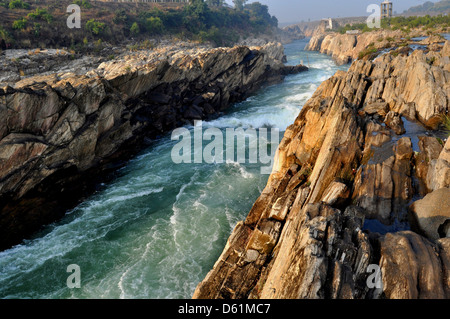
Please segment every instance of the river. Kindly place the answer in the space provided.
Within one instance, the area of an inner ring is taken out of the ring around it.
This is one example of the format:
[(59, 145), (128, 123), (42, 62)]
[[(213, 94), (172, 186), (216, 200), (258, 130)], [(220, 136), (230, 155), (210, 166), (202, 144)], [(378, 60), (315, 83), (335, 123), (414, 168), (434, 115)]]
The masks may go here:
[[(172, 149), (178, 143), (168, 134), (152, 144), (117, 172), (117, 177), (110, 183), (101, 186), (97, 192), (73, 210), (69, 211), (63, 219), (46, 227), (32, 238), (0, 254), (0, 298), (190, 298), (198, 284), (212, 267), (222, 251), (231, 232), (238, 221), (244, 219), (267, 182), (268, 176), (261, 174), (261, 164), (239, 163), (230, 160), (220, 164), (175, 164), (171, 156)], [(309, 71), (287, 77), (283, 83), (264, 88), (245, 101), (235, 105), (225, 114), (218, 119), (204, 123), (204, 127), (217, 127), (223, 131), (227, 128), (279, 128), (282, 134), (288, 125), (292, 124), (304, 104), (322, 82), (339, 70), (346, 70), (349, 66), (336, 66), (331, 57), (315, 52), (303, 51), (308, 39), (293, 42), (285, 46), (288, 63), (294, 65), (301, 62), (310, 67)], [(80, 288), (68, 288), (67, 279), (71, 273), (67, 272), (67, 267), (74, 264), (80, 267)]]

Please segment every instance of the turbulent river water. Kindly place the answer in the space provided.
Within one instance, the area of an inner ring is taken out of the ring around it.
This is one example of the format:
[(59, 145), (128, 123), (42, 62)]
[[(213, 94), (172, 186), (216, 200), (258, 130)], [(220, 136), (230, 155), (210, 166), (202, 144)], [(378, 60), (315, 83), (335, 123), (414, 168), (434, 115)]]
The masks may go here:
[[(178, 142), (171, 140), (171, 133), (155, 142), (118, 172), (115, 180), (101, 187), (97, 192), (73, 210), (69, 211), (62, 220), (46, 227), (31, 239), (0, 254), (0, 298), (190, 298), (198, 284), (212, 267), (225, 245), (227, 239), (238, 220), (244, 219), (267, 182), (268, 176), (261, 174), (260, 164), (246, 164), (228, 160), (221, 164), (175, 164), (171, 156), (172, 149)], [(285, 46), (288, 63), (293, 65), (301, 62), (310, 67), (310, 71), (287, 77), (283, 83), (264, 88), (245, 101), (235, 105), (219, 119), (202, 124), (206, 127), (216, 127), (224, 131), (228, 128), (250, 128), (273, 127), (281, 129), (280, 139), (287, 126), (293, 123), (303, 105), (321, 83), (340, 69), (346, 70), (348, 66), (336, 66), (329, 56), (313, 52), (303, 51), (308, 39), (294, 42)], [(68, 289), (67, 280), (71, 274), (66, 268), (73, 264), (78, 265), (80, 270), (80, 288)]]

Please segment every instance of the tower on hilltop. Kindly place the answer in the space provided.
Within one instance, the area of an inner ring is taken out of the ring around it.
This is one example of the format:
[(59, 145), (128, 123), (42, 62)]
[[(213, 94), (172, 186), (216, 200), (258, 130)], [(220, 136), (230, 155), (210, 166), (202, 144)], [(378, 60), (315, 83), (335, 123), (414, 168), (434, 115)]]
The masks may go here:
[(381, 3), (381, 18), (391, 18), (393, 15), (393, 3), (390, 1), (386, 0)]

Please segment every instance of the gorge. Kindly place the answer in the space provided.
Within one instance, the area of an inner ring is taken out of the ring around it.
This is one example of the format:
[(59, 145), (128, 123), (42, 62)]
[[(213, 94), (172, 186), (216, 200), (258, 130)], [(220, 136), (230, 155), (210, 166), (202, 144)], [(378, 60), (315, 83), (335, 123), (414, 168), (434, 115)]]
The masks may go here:
[[(189, 298), (220, 252), (233, 226), (246, 213), (266, 182), (268, 175), (260, 175), (259, 165), (230, 162), (219, 165), (200, 164), (194, 165), (175, 165), (169, 155), (174, 144), (168, 133), (147, 143), (138, 156), (121, 168), (111, 166), (115, 172), (113, 180), (98, 186), (96, 193), (75, 208), (69, 211), (63, 219), (46, 227), (21, 244), (0, 253), (1, 297), (54, 298)], [(270, 86), (259, 90), (257, 94), (227, 110), (218, 118), (204, 122), (204, 127), (258, 127), (269, 126), (285, 128), (298, 113), (298, 104), (306, 100), (323, 80), (333, 74), (336, 69), (330, 59), (316, 53), (316, 58), (309, 71), (288, 76), (282, 84)], [(70, 264), (78, 264), (83, 272), (81, 290), (71, 290), (66, 287), (66, 267)], [(287, 48), (286, 53), (289, 57), (287, 71), (305, 59), (301, 51), (306, 43), (301, 41)], [(273, 52), (281, 52), (278, 44)]]
[(272, 43), (263, 47), (203, 48), (191, 47), (182, 52), (178, 45), (140, 53), (105, 62), (83, 75), (66, 72), (28, 77), (0, 90), (0, 115), (3, 120), (0, 126), (0, 151), (2, 155), (0, 165), (0, 248), (7, 248), (23, 239), (41, 226), (57, 219), (76, 203), (79, 197), (92, 191), (94, 184), (88, 182), (119, 168), (120, 162), (138, 152), (140, 147), (152, 138), (198, 119), (212, 119), (225, 110), (233, 103), (244, 99), (265, 84), (277, 83), (287, 75), (307, 70), (304, 66), (287, 66), (282, 63), (284, 56), (281, 44)]
[[(11, 190), (15, 201), (1, 211), (4, 225), (14, 225), (24, 211), (43, 212), (34, 188), (47, 195), (58, 176), (55, 172), (73, 172), (73, 167), (92, 175), (96, 170), (116, 172), (113, 179), (100, 185), (95, 193), (66, 214), (63, 219), (50, 225), (19, 245), (0, 253), (1, 275), (0, 295), (4, 298), (91, 298), (303, 298), (450, 298), (450, 242), (448, 238), (450, 166), (450, 145), (446, 133), (438, 130), (449, 105), (449, 42), (428, 45), (428, 50), (383, 54), (374, 60), (358, 59), (351, 66), (333, 62), (332, 57), (304, 50), (308, 40), (300, 40), (285, 46), (288, 64), (282, 65), (283, 56), (280, 45), (272, 44), (260, 49), (243, 47), (205, 51), (196, 56), (172, 54), (170, 60), (156, 62), (150, 57), (127, 58), (128, 64), (113, 61), (101, 65), (86, 76), (56, 75), (27, 79), (3, 90), (2, 98), (9, 121), (2, 129), (2, 146), (10, 161), (3, 161), (1, 166), (10, 178), (2, 180), (2, 191)], [(261, 176), (258, 165), (227, 162), (222, 164), (174, 165), (169, 153), (174, 143), (164, 132), (183, 124), (192, 129), (189, 121), (204, 118), (207, 127), (278, 127), (285, 134), (276, 153), (272, 175)], [(82, 290), (73, 291), (65, 286), (66, 266), (78, 263), (83, 270)], [(40, 104), (16, 115), (17, 105), (34, 95), (40, 103), (58, 106), (54, 101), (64, 100), (64, 108), (41, 113)], [(126, 153), (141, 143), (149, 148), (134, 150), (140, 154), (124, 166), (105, 160), (112, 154)], [(370, 265), (378, 266), (382, 275), (382, 289), (367, 286)], [(74, 190), (69, 186), (79, 183), (80, 178), (52, 188), (72, 197)], [(276, 83), (285, 77), (285, 82), (258, 90), (263, 81)], [(137, 142), (140, 130), (149, 130), (148, 138)], [(181, 100), (189, 106), (179, 111), (174, 99)], [(20, 170), (12, 170), (18, 163), (25, 163)], [(88, 136), (98, 136), (94, 146)], [(79, 153), (68, 152), (75, 145)], [(229, 105), (248, 97), (229, 109)], [(23, 218), (31, 221), (34, 213)], [(26, 127), (19, 135), (14, 131)]]
[[(442, 141), (448, 136), (424, 128), (437, 129), (448, 111), (450, 89), (449, 84), (449, 40), (441, 45), (429, 45), (427, 49), (393, 55), (389, 53), (383, 54), (374, 60), (362, 59), (353, 62), (348, 72), (339, 71), (321, 85), (303, 107), (294, 124), (288, 127), (278, 148), (273, 171), (266, 186), (245, 219), (237, 224), (222, 253), (212, 269), (196, 289), (193, 298), (258, 298), (305, 299), (328, 298), (362, 299), (367, 298), (410, 299), (423, 298), (449, 298), (450, 289), (448, 228), (450, 213), (448, 198), (450, 194), (450, 140)], [(381, 281), (378, 286), (366, 284), (370, 269), (380, 269)], [(417, 131), (408, 137), (412, 122), (423, 126), (422, 135)]]

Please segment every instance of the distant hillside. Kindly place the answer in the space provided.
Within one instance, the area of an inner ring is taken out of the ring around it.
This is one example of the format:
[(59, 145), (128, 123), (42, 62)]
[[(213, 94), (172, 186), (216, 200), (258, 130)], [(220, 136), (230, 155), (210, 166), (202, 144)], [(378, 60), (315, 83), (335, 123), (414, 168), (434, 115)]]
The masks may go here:
[[(210, 41), (221, 46), (231, 45), (241, 38), (263, 34), (271, 34), (277, 27), (278, 23), (277, 19), (269, 14), (267, 6), (257, 2), (250, 3), (237, 10), (214, 2), (202, 0), (191, 0), (189, 4), (176, 2), (164, 3), (156, 3), (108, 2), (88, 0), (0, 0), (0, 51), (2, 47), (21, 48), (54, 48), (67, 47), (77, 52), (86, 50), (94, 43), (99, 47), (106, 42), (113, 45), (148, 41), (152, 39), (166, 37), (204, 41)], [(66, 22), (70, 14), (66, 12), (68, 5), (73, 3), (78, 4), (81, 9), (81, 28), (68, 29)]]
[(403, 14), (409, 15), (434, 14), (441, 14), (450, 13), (450, 0), (443, 0), (435, 3), (430, 1), (425, 2), (423, 5), (414, 6), (410, 8), (407, 10), (405, 10)]

